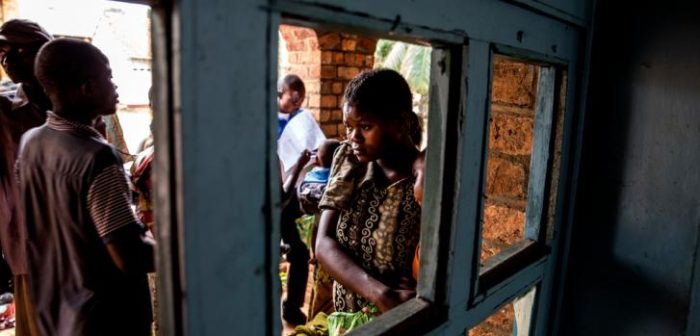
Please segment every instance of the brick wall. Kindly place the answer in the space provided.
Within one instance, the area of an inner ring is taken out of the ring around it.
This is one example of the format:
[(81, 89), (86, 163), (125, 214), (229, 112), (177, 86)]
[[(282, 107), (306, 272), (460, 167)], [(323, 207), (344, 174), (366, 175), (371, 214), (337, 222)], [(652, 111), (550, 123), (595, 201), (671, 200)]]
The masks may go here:
[[(534, 108), (536, 95), (537, 71), (535, 66), (495, 56), (493, 67), (492, 98), (487, 163), (486, 199), (484, 209), (484, 219), (482, 236), (481, 261), (496, 254), (524, 238), (525, 213), (527, 201), (527, 191), (534, 120)], [(512, 303), (502, 307), (480, 324), (468, 331), (467, 336), (511, 335), (514, 321), (514, 309)]]
[(280, 32), (281, 36), (284, 41), (285, 52), (280, 51), (280, 57), (287, 57), (279, 62), (286, 65), (280, 69), (280, 77), (289, 74), (295, 74), (301, 77), (305, 84), (306, 90), (306, 98), (303, 105), (305, 109), (309, 110), (317, 121), (319, 120), (320, 106), (320, 59), (321, 53), (318, 46), (318, 40), (316, 32), (312, 29), (285, 25), (280, 25)]
[(483, 260), (498, 253), (504, 248), (524, 238), (525, 213), (534, 120), (534, 108), (536, 95), (537, 75), (536, 66), (511, 60), (498, 56), (494, 57), (491, 112), (490, 120), (486, 190), (482, 249), (481, 256)]
[(341, 107), (343, 93), (348, 82), (363, 70), (372, 68), (374, 64), (374, 55), (377, 39), (355, 35), (332, 32), (319, 32), (319, 47), (321, 51), (321, 105), (320, 124), (325, 134), (330, 137), (345, 137), (345, 129), (342, 122), (342, 114)]
[(374, 64), (374, 55), (377, 39), (355, 35), (324, 31), (316, 31), (312, 29), (282, 25), (279, 30), (286, 45), (287, 53), (286, 67), (281, 70), (283, 74), (292, 73), (299, 75), (305, 81), (307, 89), (307, 99), (304, 106), (311, 111), (327, 137), (336, 138), (341, 138), (345, 136), (345, 130), (342, 121), (342, 115), (341, 106), (343, 93), (347, 82), (363, 70), (372, 68)]

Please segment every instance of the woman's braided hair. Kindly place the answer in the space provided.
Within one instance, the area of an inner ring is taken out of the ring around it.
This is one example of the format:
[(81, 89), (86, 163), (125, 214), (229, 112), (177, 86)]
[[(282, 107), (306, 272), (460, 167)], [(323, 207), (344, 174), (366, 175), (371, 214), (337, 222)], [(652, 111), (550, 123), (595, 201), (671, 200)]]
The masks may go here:
[(392, 123), (398, 123), (406, 141), (416, 147), (420, 145), (422, 136), (422, 126), (419, 118), (412, 110), (412, 94), (409, 86), (405, 79), (396, 71), (389, 69), (375, 69), (364, 71), (352, 79), (347, 86), (344, 95), (344, 103), (348, 105), (359, 109), (363, 112), (382, 121)]

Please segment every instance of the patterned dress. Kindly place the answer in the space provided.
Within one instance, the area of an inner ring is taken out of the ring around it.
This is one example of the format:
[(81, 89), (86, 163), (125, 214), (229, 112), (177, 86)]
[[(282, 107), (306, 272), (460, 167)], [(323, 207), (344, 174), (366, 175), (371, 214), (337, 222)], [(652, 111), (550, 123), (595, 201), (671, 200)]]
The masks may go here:
[[(371, 275), (391, 287), (396, 286), (402, 277), (411, 277), (413, 256), (419, 239), (420, 223), (420, 208), (413, 195), (414, 178), (406, 178), (390, 184), (379, 166), (374, 161), (367, 164), (359, 163), (354, 156), (349, 145), (345, 143), (339, 147), (334, 157), (329, 184), (319, 206), (323, 209), (336, 209), (340, 211), (340, 217), (335, 229), (336, 239), (345, 251), (364, 269)], [(336, 281), (334, 287), (334, 304), (337, 312), (358, 312), (368, 305), (368, 301)]]

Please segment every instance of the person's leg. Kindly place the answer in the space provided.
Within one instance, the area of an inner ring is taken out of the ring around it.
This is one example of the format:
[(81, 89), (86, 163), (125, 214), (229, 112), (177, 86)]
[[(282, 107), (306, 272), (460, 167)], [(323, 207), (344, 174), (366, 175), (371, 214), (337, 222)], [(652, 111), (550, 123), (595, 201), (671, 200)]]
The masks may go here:
[(282, 307), (282, 315), (285, 320), (293, 324), (302, 324), (306, 322), (306, 317), (300, 310), (303, 305), (308, 275), (308, 270), (309, 252), (299, 235), (295, 221), (301, 214), (295, 196), (282, 211), (281, 218), (281, 236), (284, 241), (290, 248), (287, 254), (287, 259), (289, 263), (289, 267), (287, 277), (287, 296)]

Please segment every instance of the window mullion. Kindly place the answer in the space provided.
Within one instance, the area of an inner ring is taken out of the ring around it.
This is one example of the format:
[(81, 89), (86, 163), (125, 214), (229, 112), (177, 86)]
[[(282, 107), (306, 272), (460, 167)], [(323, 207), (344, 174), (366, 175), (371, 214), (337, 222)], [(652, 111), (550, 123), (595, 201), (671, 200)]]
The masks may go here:
[(542, 220), (542, 212), (545, 202), (545, 185), (547, 180), (550, 151), (550, 144), (553, 115), (555, 77), (556, 71), (554, 67), (550, 66), (541, 66), (539, 70), (539, 76), (535, 109), (534, 132), (530, 165), (530, 173), (527, 196), (528, 201), (526, 213), (525, 236), (528, 239), (543, 241), (546, 230), (541, 230)]
[(559, 190), (557, 192), (554, 222), (552, 230), (557, 234), (552, 233), (550, 263), (543, 278), (541, 285), (540, 298), (533, 309), (533, 313), (536, 319), (531, 335), (543, 335), (556, 333), (558, 329), (559, 312), (563, 299), (563, 287), (558, 284), (563, 283), (566, 271), (571, 230), (568, 226), (573, 221), (572, 210), (575, 203), (576, 185), (576, 169), (579, 165), (580, 155), (580, 148), (571, 144), (581, 144), (582, 120), (575, 120), (584, 116), (575, 114), (577, 109), (583, 110), (576, 98), (579, 89), (576, 60), (572, 60), (567, 67), (566, 76), (561, 76), (559, 81), (565, 84), (565, 93), (563, 105), (563, 125), (561, 145), (561, 164), (558, 179)]
[(490, 82), (490, 45), (486, 41), (470, 40), (465, 67), (467, 72), (466, 87), (466, 96), (465, 107), (459, 112), (463, 113), (456, 126), (459, 127), (459, 147), (457, 158), (459, 176), (455, 207), (455, 218), (451, 232), (451, 249), (448, 271), (447, 295), (450, 320), (460, 317), (467, 308), (468, 300), (473, 296), (478, 274), (478, 249), (480, 245), (480, 226), (479, 221), (482, 205), (482, 182), (484, 178), (485, 142), (487, 134), (486, 126), (488, 121)]
[(446, 164), (446, 153), (449, 149), (448, 136), (448, 113), (451, 67), (451, 62), (460, 61), (461, 57), (452, 57), (449, 49), (434, 48), (431, 56), (430, 99), (428, 130), (429, 135), (426, 157), (425, 190), (425, 202), (422, 209), (421, 228), (421, 265), (417, 292), (420, 297), (435, 303), (439, 279), (438, 272), (441, 243), (447, 241), (441, 238), (441, 227), (448, 225), (450, 218), (443, 218), (443, 207), (451, 203), (449, 190), (454, 190), (443, 183), (446, 179), (453, 180), (455, 175), (446, 176), (449, 168)]

